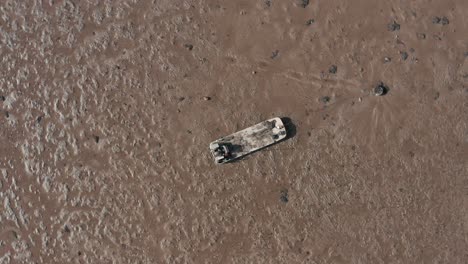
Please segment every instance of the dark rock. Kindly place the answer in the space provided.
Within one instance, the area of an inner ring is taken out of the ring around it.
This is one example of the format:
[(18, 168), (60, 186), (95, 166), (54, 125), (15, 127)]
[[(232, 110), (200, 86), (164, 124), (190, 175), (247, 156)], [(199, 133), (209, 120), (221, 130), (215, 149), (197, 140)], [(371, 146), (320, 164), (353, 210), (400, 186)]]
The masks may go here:
[(332, 65), (329, 69), (329, 73), (334, 74), (338, 73), (337, 72), (337, 66), (336, 65)]
[(389, 89), (383, 82), (380, 82), (374, 89), (374, 94), (377, 96), (382, 96), (388, 93)]
[(95, 142), (98, 143), (99, 143), (100, 139), (100, 137), (95, 135), (94, 138)]
[(441, 18), (436, 16), (437, 17), (433, 17), (432, 19), (432, 23), (435, 24), (440, 24), (441, 22)]
[(311, 25), (316, 22), (315, 21), (314, 19), (309, 19), (306, 23), (306, 25)]
[(288, 190), (286, 189), (284, 189), (280, 191), (280, 201), (284, 203), (287, 203), (289, 200), (288, 194)]
[(194, 46), (191, 44), (185, 44), (184, 47), (185, 47), (189, 50), (191, 51), (192, 50)]
[(5, 96), (1, 95), (3, 96), (0, 96), (0, 100), (3, 101), (7, 100), (6, 99)]
[(185, 97), (179, 97), (178, 100), (181, 101), (185, 100)]
[(66, 233), (70, 233), (71, 231), (67, 225), (64, 226), (64, 230)]
[(9, 118), (9, 112), (7, 111), (5, 111), (5, 114), (6, 118)]
[(43, 117), (42, 116), (38, 116), (40, 117), (37, 117), (36, 121), (38, 122), (36, 123), (40, 123), (41, 122)]
[(320, 98), (320, 102), (325, 103), (326, 103), (330, 102), (331, 98), (330, 96), (324, 96)]
[(408, 56), (409, 56), (407, 52), (403, 51), (401, 52), (400, 53), (401, 59), (403, 60), (407, 60)]
[(396, 31), (400, 30), (400, 24), (399, 24), (395, 21), (391, 22), (393, 23), (388, 24), (388, 26), (387, 26), (389, 31)]
[(267, 7), (271, 7), (272, 1), (270, 0), (266, 0), (265, 3)]
[(301, 0), (301, 7), (306, 8), (309, 4), (310, 1), (308, 0)]
[(446, 25), (449, 24), (449, 19), (448, 18), (444, 16), (445, 17), (442, 17), (440, 22), (442, 25)]
[(276, 51), (272, 52), (271, 59), (272, 59), (276, 58), (279, 54), (279, 50), (274, 50)]

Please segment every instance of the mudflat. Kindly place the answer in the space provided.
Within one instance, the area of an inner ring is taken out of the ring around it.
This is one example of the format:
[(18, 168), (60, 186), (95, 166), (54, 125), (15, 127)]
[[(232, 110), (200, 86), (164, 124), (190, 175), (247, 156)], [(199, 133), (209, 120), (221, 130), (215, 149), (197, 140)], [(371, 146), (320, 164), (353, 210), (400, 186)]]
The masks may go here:
[[(433, 263), (468, 263), (468, 0), (374, 1), (245, 0), (231, 1), (200, 0), (120, 1), (4, 1), (0, 5), (0, 263)], [(235, 162), (218, 166), (214, 164), (208, 146), (211, 141), (276, 116), (288, 119), (289, 139)]]

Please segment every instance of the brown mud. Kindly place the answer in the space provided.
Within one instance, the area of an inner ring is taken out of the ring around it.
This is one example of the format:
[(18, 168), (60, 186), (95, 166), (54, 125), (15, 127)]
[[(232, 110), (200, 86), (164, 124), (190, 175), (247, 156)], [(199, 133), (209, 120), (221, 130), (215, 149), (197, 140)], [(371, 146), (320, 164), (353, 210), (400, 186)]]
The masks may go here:
[[(466, 0), (358, 1), (203, 0), (27, 1), (3, 0), (0, 6), (0, 263), (438, 263), (468, 263), (468, 29)], [(232, 164), (215, 166), (207, 145), (211, 141), (275, 116), (287, 117), (295, 136)], [(373, 94), (380, 83), (389, 89), (381, 97)]]

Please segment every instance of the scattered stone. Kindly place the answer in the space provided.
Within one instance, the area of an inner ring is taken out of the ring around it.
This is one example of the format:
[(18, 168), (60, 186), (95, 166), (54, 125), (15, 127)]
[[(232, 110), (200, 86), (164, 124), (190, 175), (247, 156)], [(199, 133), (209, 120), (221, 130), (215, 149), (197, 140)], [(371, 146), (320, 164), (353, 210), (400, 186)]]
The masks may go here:
[(95, 135), (94, 138), (95, 142), (98, 143), (99, 143), (100, 139), (100, 137)]
[(284, 189), (280, 191), (280, 201), (284, 203), (287, 203), (289, 200), (288, 194), (288, 190), (286, 189)]
[(407, 60), (408, 56), (409, 56), (407, 52), (403, 51), (401, 52), (400, 53), (401, 59), (403, 60)]
[(384, 57), (384, 63), (386, 63), (391, 62), (391, 58), (389, 57)]
[(377, 96), (382, 96), (388, 93), (389, 89), (383, 82), (380, 82), (374, 89), (374, 94)]
[(315, 21), (314, 19), (309, 19), (306, 23), (306, 25), (310, 26), (311, 25), (316, 22)]
[(441, 23), (442, 25), (446, 25), (449, 24), (449, 19), (448, 18), (444, 16), (443, 18), (442, 16)]
[(306, 8), (309, 4), (310, 1), (308, 0), (301, 0), (301, 7)]
[(189, 50), (191, 51), (192, 50), (194, 46), (191, 44), (185, 44), (184, 46)]
[(400, 24), (399, 24), (395, 21), (391, 22), (393, 23), (388, 24), (388, 30), (391, 31), (396, 31), (400, 30)]
[(436, 16), (432, 18), (432, 23), (435, 24), (440, 24), (441, 22), (441, 18)]
[(211, 100), (211, 97), (207, 96), (206, 96), (202, 98), (204, 99), (203, 100), (207, 101)]
[(279, 53), (279, 50), (274, 50), (276, 51), (272, 52), (271, 59), (273, 59), (277, 57)]
[(336, 65), (332, 65), (329, 69), (329, 73), (334, 74), (338, 73), (337, 72), (337, 66)]
[(326, 103), (330, 102), (331, 98), (330, 96), (324, 96), (320, 98), (320, 102), (325, 103)]
[(422, 33), (417, 33), (416, 35), (418, 39), (422, 40), (426, 38), (426, 34)]

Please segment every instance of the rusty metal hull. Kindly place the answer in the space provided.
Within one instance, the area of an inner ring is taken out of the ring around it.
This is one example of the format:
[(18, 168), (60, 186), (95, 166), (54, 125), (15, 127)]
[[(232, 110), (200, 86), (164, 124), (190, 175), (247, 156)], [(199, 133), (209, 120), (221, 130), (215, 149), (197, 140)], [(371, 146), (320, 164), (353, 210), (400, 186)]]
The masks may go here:
[(271, 145), (284, 139), (287, 135), (286, 129), (281, 119), (277, 117), (265, 121), (232, 134), (221, 138), (211, 143), (210, 144), (210, 149), (215, 161), (215, 163), (220, 164), (229, 162), (247, 155), (258, 150)]

